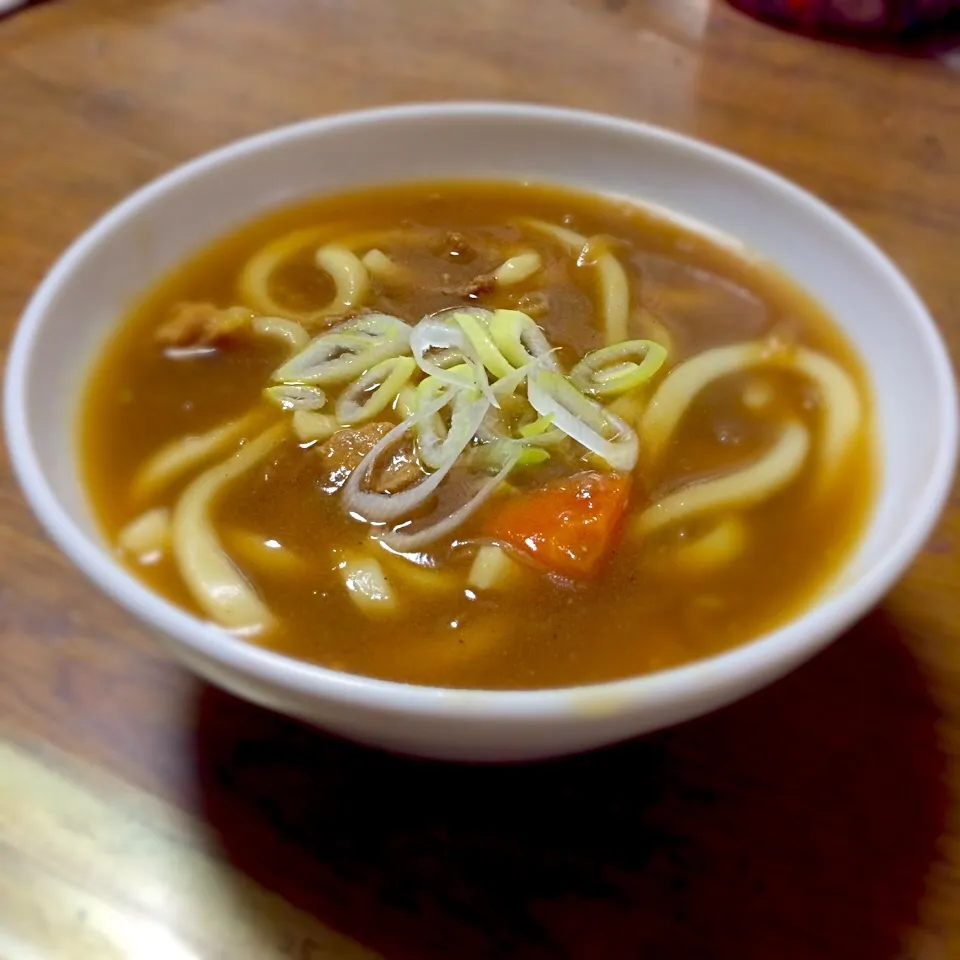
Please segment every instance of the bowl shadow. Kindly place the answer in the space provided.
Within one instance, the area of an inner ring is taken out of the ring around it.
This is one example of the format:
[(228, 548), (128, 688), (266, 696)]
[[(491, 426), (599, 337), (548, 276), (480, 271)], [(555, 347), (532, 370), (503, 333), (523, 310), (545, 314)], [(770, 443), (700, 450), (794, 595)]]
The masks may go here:
[(937, 742), (937, 713), (922, 676), (891, 619), (878, 610), (813, 662), (776, 685), (728, 709), (670, 730), (589, 755), (527, 766), (456, 766), (387, 755), (345, 743), (209, 687), (199, 688), (195, 758), (201, 809), (234, 867), (324, 923), (394, 960), (509, 958), (731, 958), (742, 960), (896, 960), (917, 913), (947, 811), (945, 760)]

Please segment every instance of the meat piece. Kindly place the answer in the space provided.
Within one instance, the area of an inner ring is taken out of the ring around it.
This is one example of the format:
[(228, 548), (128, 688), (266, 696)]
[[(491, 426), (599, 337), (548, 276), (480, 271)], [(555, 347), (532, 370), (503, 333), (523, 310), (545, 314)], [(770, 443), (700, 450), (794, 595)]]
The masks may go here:
[[(327, 479), (323, 487), (331, 492), (341, 487), (370, 451), (395, 425), (387, 422), (376, 422), (355, 428), (347, 428), (340, 430), (318, 449)], [(395, 446), (384, 464), (373, 472), (370, 485), (373, 490), (383, 493), (394, 493), (406, 488), (423, 476), (423, 471), (417, 459), (411, 441), (405, 440)]]
[(382, 493), (395, 493), (405, 489), (423, 477), (424, 473), (417, 458), (413, 445), (409, 439), (394, 448), (385, 465), (373, 473), (372, 480), (372, 489)]
[(457, 263), (470, 263), (478, 256), (479, 250), (464, 235), (458, 232), (451, 231), (444, 234), (440, 241), (432, 247), (435, 253)]
[(242, 307), (219, 308), (212, 303), (185, 301), (174, 305), (167, 320), (156, 329), (155, 338), (162, 345), (172, 347), (204, 346), (217, 345), (232, 339), (248, 329), (253, 316), (252, 312)]
[(480, 274), (472, 279), (459, 284), (453, 284), (439, 287), (439, 292), (448, 296), (454, 296), (464, 298), (475, 297), (489, 292), (496, 288), (496, 280), (492, 274)]

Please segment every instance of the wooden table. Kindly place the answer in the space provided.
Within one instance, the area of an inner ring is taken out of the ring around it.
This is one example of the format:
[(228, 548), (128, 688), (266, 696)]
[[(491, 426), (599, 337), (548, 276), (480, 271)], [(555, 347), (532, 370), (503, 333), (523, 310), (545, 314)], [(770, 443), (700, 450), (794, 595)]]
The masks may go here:
[[(0, 955), (7, 960), (246, 958), (427, 958), (841, 960), (946, 960), (960, 954), (960, 603), (949, 598), (960, 577), (956, 494), (937, 534), (887, 602), (832, 649), (776, 687), (711, 717), (604, 753), (531, 768), (463, 768), (401, 760), (345, 745), (211, 689), (168, 660), (145, 631), (93, 589), (40, 534), (2, 460), (0, 464)], [(58, 252), (98, 215), (138, 185), (199, 152), (264, 128), (336, 110), (415, 99), (516, 98), (610, 111), (658, 122), (730, 147), (785, 173), (841, 208), (893, 255), (930, 304), (955, 352), (960, 346), (960, 85), (949, 59), (877, 55), (782, 34), (707, 0), (50, 0), (0, 21), (0, 317), (5, 344), (25, 299)]]

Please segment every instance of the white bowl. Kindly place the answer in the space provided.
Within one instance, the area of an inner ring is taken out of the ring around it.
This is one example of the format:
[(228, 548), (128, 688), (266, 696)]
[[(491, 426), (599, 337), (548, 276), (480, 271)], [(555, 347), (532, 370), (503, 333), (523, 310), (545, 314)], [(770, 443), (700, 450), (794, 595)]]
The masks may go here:
[[(269, 132), (206, 155), (146, 186), (103, 217), (68, 250), (41, 285), (21, 320), (9, 359), (5, 389), (7, 437), (14, 467), (31, 505), (53, 539), (100, 588), (155, 630), (171, 651), (207, 679), (245, 697), (366, 743), (430, 757), (487, 760), (542, 758), (596, 747), (687, 719), (735, 700), (778, 678), (821, 649), (879, 600), (905, 569), (930, 533), (951, 486), (957, 448), (957, 402), (951, 367), (931, 316), (898, 271), (866, 237), (813, 196), (742, 158), (661, 129), (600, 115), (516, 104), (453, 103), (392, 108), (329, 117)], [(531, 691), (457, 691), (365, 679), (298, 662), (245, 643), (156, 596), (115, 561), (97, 528), (78, 476), (76, 414), (79, 392), (93, 358), (136, 294), (204, 243), (263, 211), (305, 196), (390, 181), (471, 176), (551, 181), (641, 199), (738, 238), (785, 269), (824, 304), (853, 341), (869, 370), (876, 396), (883, 474), (876, 510), (859, 548), (821, 601), (778, 630), (724, 654), (652, 675), (578, 688)]]

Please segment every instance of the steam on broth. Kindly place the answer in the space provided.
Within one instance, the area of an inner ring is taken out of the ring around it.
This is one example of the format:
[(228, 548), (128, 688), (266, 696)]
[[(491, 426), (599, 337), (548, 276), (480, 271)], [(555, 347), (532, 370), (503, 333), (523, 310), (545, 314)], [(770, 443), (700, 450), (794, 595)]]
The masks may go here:
[(438, 183), (383, 188), (312, 201), (265, 217), (203, 251), (147, 295), (109, 343), (90, 381), (81, 424), (85, 468), (93, 506), (118, 553), (142, 579), (168, 598), (268, 648), (335, 668), (390, 679), (451, 686), (506, 688), (560, 686), (641, 674), (723, 651), (776, 626), (807, 604), (839, 568), (864, 525), (875, 482), (869, 399), (859, 363), (819, 307), (767, 264), (635, 206), (552, 187), (486, 183)]

